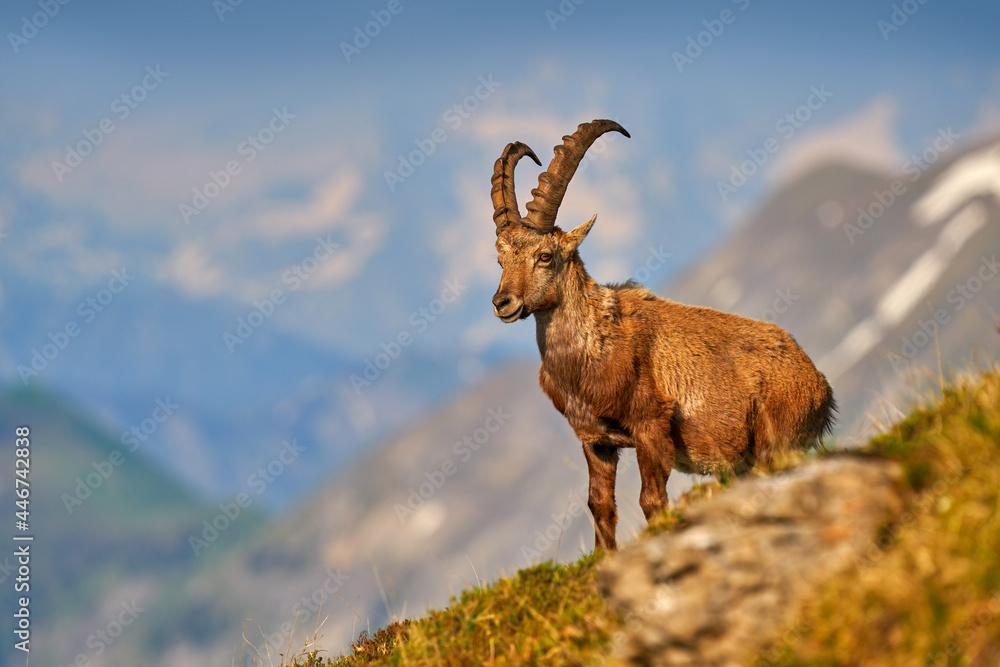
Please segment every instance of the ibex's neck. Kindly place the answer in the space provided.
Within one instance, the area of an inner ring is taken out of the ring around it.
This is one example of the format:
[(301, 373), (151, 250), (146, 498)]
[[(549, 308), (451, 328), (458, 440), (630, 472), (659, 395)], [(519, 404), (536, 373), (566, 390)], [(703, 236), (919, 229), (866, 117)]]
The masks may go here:
[(603, 288), (590, 277), (581, 261), (572, 261), (564, 270), (560, 303), (553, 309), (535, 313), (537, 342), (543, 362), (553, 361), (558, 357), (582, 357), (586, 347), (588, 332), (594, 331), (596, 321), (600, 319), (599, 309), (603, 300), (599, 293)]

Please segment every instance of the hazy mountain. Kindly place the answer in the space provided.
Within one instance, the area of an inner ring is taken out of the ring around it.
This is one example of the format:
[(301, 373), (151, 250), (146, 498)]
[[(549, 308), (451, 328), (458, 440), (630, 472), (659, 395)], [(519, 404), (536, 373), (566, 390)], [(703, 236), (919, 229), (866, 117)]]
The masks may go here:
[[(13, 530), (16, 497), (13, 471), (15, 427), (30, 427), (28, 530), (18, 533), (32, 536), (29, 589), (16, 594), (30, 596), (33, 628), (31, 664), (70, 665), (80, 653), (100, 664), (124, 646), (141, 644), (141, 633), (171, 588), (197, 561), (187, 537), (200, 528), (201, 520), (213, 517), (218, 510), (197, 499), (144, 457), (140, 450), (133, 451), (62, 401), (45, 392), (21, 389), (0, 394), (0, 429), (9, 445), (3, 460), (10, 473), (0, 477), (0, 503), (10, 510), (9, 524)], [(260, 525), (262, 514), (250, 506), (213, 547), (217, 557)], [(16, 610), (14, 584), (18, 564), (11, 547), (0, 560), (3, 609)], [(0, 653), (0, 663), (15, 664), (25, 658), (8, 640)], [(125, 631), (114, 625), (124, 612)]]
[(995, 255), (1000, 248), (1000, 145), (994, 139), (969, 147), (947, 146), (942, 133), (936, 148), (929, 145), (926, 156), (938, 156), (935, 161), (907, 162), (899, 175), (883, 176), (844, 165), (831, 165), (805, 175), (776, 193), (747, 224), (660, 293), (682, 302), (706, 305), (776, 322), (792, 333), (831, 381), (840, 409), (838, 434), (854, 442), (870, 435), (871, 416), (883, 423), (900, 415), (914, 395), (911, 389), (937, 385), (939, 355), (944, 374), (967, 367), (975, 354), (981, 359), (996, 356), (996, 313), (1000, 308), (1000, 283)]
[[(106, 304), (91, 302), (101, 291), (65, 294), (34, 284), (7, 290), (4, 312), (33, 314), (31, 318), (0, 318), (0, 372), (19, 386), (26, 368), (38, 373), (26, 375), (28, 387), (50, 387), (69, 398), (107, 427), (126, 430), (148, 418), (158, 400), (171, 400), (179, 408), (143, 444), (144, 452), (206, 498), (225, 498), (243, 489), (250, 474), (273, 458), (285, 440), (296, 439), (304, 448), (298, 464), (290, 467), (262, 500), (263, 506), (280, 507), (298, 499), (337, 465), (355, 456), (360, 446), (377, 440), (456, 388), (459, 375), (439, 372), (437, 359), (410, 348), (361, 393), (353, 391), (349, 376), (364, 372), (364, 360), (349, 358), (282, 331), (279, 310), (248, 334), (244, 342), (227, 344), (224, 333), (236, 334), (241, 317), (245, 323), (252, 309), (225, 298), (196, 299), (126, 269), (130, 282)], [(64, 332), (68, 323), (76, 323), (78, 334), (68, 338)], [(33, 367), (33, 358), (44, 351), (51, 359), (40, 357)]]
[[(253, 618), (247, 637), (263, 652), (264, 635), (275, 638), (270, 652), (285, 650), (281, 624), (297, 621), (291, 645), (298, 648), (316, 630), (319, 607), (300, 606), (303, 596), (322, 602), (322, 645), (337, 651), (362, 628), (382, 625), (390, 614), (413, 614), (446, 603), (449, 594), (530, 563), (553, 557), (572, 558), (593, 547), (593, 530), (586, 504), (587, 473), (580, 446), (568, 425), (537, 388), (537, 366), (520, 364), (494, 376), (399, 434), (343, 475), (334, 478), (309, 501), (260, 538), (192, 580), (182, 594), (213, 618), (230, 618), (227, 632), (208, 638), (188, 632), (166, 652), (164, 664), (181, 665), (197, 654), (204, 663), (231, 659), (234, 647), (242, 645), (240, 620)], [(638, 477), (633, 453), (623, 455), (619, 486), (621, 539), (630, 540), (642, 517), (638, 504)], [(166, 639), (186, 630), (180, 616), (161, 629)], [(335, 594), (320, 594), (325, 581)]]

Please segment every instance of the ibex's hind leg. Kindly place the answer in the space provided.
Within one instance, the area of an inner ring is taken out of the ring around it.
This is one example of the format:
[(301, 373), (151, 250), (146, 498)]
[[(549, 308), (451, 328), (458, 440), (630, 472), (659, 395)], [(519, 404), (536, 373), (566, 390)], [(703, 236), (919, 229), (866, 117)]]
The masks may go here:
[(595, 549), (616, 550), (616, 530), (617, 518), (615, 498), (615, 484), (619, 452), (618, 448), (590, 443), (584, 443), (583, 447), (589, 470), (589, 490), (588, 505), (593, 515), (595, 526)]
[(675, 452), (669, 429), (669, 419), (664, 419), (662, 423), (655, 421), (648, 422), (633, 430), (638, 466), (641, 481), (640, 506), (648, 522), (655, 513), (667, 507), (666, 485), (675, 460)]

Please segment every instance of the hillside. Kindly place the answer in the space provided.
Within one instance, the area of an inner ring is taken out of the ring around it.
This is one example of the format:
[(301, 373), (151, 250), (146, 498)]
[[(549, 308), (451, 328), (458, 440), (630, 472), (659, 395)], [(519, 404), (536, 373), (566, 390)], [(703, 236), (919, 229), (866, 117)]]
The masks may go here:
[[(148, 621), (164, 611), (169, 598), (163, 593), (185, 577), (197, 562), (187, 538), (219, 510), (190, 494), (148, 461), (141, 447), (132, 448), (46, 390), (20, 388), (0, 394), (0, 431), (12, 442), (16, 426), (28, 425), (31, 429), (30, 523), (33, 542), (31, 606), (39, 637), (47, 638), (32, 645), (33, 664), (71, 664), (79, 654), (94, 660), (98, 650), (109, 646), (94, 634), (115, 620), (125, 604), (135, 603), (144, 610), (116, 644), (120, 648), (141, 645), (151, 626)], [(216, 548), (218, 555), (260, 526), (262, 516), (250, 508)], [(14, 511), (13, 474), (0, 478), (0, 503)], [(15, 609), (13, 586), (5, 584), (0, 595), (5, 609)], [(14, 647), (5, 641), (0, 663), (13, 664)], [(7, 560), (0, 559), (0, 577), (7, 581), (13, 559), (8, 553)], [(13, 470), (13, 451), (9, 447), (3, 461)]]
[[(533, 363), (514, 366), (403, 431), (324, 488), (311, 501), (186, 584), (182, 592), (204, 616), (225, 623), (217, 634), (201, 634), (185, 623), (184, 615), (165, 622), (160, 631), (176, 640), (162, 656), (163, 664), (180, 666), (195, 652), (217, 662), (230, 659), (236, 646), (238, 655), (284, 649), (288, 639), (300, 644), (313, 632), (322, 608), (323, 632), (333, 646), (345, 650), (360, 628), (380, 626), (392, 618), (446, 603), (449, 595), (480, 581), (490, 581), (546, 559), (572, 559), (590, 548), (594, 533), (586, 505), (587, 471), (571, 429), (537, 389), (537, 368)], [(625, 453), (620, 472), (620, 538), (629, 542), (645, 523), (638, 505), (638, 477), (633, 453)], [(245, 638), (240, 620), (253, 619)]]
[[(769, 613), (771, 638), (759, 652), (746, 645), (739, 664), (796, 665), (996, 665), (1000, 657), (1000, 562), (996, 559), (1000, 538), (1000, 369), (945, 389), (942, 400), (917, 410), (850, 457), (864, 463), (888, 462), (900, 469), (898, 494), (905, 504), (894, 513), (896, 518), (859, 537), (862, 545), (842, 568), (828, 566), (814, 592), (785, 623), (777, 624), (787, 608), (776, 604)], [(645, 622), (642, 613), (622, 618), (609, 610), (601, 594), (597, 576), (651, 541), (684, 536), (693, 517), (725, 503), (725, 498), (760, 480), (750, 478), (724, 491), (704, 489), (667, 514), (640, 543), (603, 559), (587, 556), (568, 566), (545, 563), (488, 586), (468, 588), (448, 606), (409, 623), (360, 637), (349, 656), (335, 659), (301, 655), (298, 666), (323, 665), (610, 664), (618, 660), (630, 629)], [(684, 625), (689, 614), (677, 608), (663, 624)], [(781, 504), (782, 485), (773, 486), (769, 504)], [(656, 664), (684, 664), (653, 655), (644, 659)], [(707, 600), (727, 594), (723, 588), (705, 590)], [(701, 642), (723, 641), (721, 636), (704, 636)], [(816, 464), (838, 456), (825, 453)], [(799, 469), (777, 473), (785, 477)], [(316, 645), (323, 646), (322, 631)]]
[(860, 444), (868, 440), (876, 423), (887, 424), (901, 417), (916, 385), (934, 384), (940, 362), (945, 372), (996, 358), (995, 328), (1000, 307), (1000, 281), (992, 279), (1000, 271), (993, 254), (1000, 245), (1000, 148), (996, 137), (968, 144), (962, 140), (933, 153), (935, 159), (915, 170), (912, 160), (899, 174), (879, 174), (845, 164), (828, 164), (784, 185), (723, 243), (658, 292), (674, 300), (732, 311), (749, 317), (774, 321), (792, 334), (829, 379), (839, 400), (838, 438)]
[[(28, 386), (50, 387), (82, 411), (121, 425), (134, 424), (147, 417), (156, 400), (170, 397), (179, 407), (144, 447), (149, 459), (204, 497), (221, 499), (241, 491), (248, 476), (274, 456), (274, 450), (288, 437), (305, 443), (299, 464), (290, 467), (260, 502), (269, 509), (286, 507), (301, 500), (331, 470), (358, 456), (362, 444), (383, 439), (400, 425), (456, 389), (457, 375), (440, 373), (439, 360), (418, 350), (412, 350), (358, 397), (347, 378), (364, 367), (364, 359), (305, 340), (284, 330), (284, 308), (230, 351), (221, 334), (235, 330), (239, 318), (247, 318), (248, 307), (224, 297), (197, 298), (159, 284), (138, 273), (133, 283), (97, 315), (83, 301), (91, 295), (28, 283), (1, 295), (5, 312), (32, 315), (0, 318), (0, 381), (24, 387), (16, 366), (29, 367), (33, 355), (72, 319), (81, 331), (37, 376), (28, 376)], [(365, 418), (365, 414), (380, 414), (383, 419)]]

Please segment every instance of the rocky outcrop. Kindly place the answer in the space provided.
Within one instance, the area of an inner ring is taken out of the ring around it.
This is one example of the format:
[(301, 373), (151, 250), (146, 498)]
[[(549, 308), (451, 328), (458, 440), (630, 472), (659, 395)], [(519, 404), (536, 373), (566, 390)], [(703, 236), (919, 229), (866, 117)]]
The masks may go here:
[(615, 643), (618, 656), (639, 664), (719, 666), (768, 664), (759, 657), (787, 631), (804, 603), (833, 574), (855, 566), (874, 545), (881, 527), (897, 518), (902, 510), (901, 471), (898, 464), (862, 456), (842, 455), (825, 458), (773, 477), (744, 479), (717, 496), (684, 512), (688, 523), (683, 528), (642, 541), (608, 558), (599, 575), (602, 591), (626, 623)]

